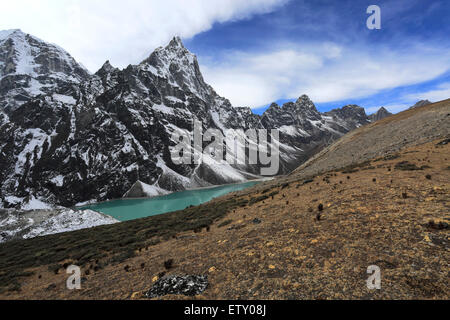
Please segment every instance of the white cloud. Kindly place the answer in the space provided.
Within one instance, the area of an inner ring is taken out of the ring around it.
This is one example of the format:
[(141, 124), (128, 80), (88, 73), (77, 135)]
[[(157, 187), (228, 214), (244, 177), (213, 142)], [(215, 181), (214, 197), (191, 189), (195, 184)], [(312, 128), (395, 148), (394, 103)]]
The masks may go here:
[[(437, 102), (448, 99), (450, 98), (450, 82), (445, 82), (437, 85), (435, 89), (420, 92), (417, 92), (400, 95), (396, 100), (403, 102), (401, 103), (394, 103), (383, 106), (390, 112), (393, 113), (397, 113), (408, 109), (419, 101), (422, 100), (428, 100), (432, 102)], [(369, 114), (376, 112), (381, 107), (379, 106), (365, 107), (366, 112)]]
[(401, 51), (392, 51), (387, 48), (377, 48), (373, 46), (361, 46), (345, 47), (329, 43), (322, 44), (314, 43), (301, 46), (291, 43), (277, 47), (271, 43), (272, 50), (264, 53), (252, 53), (232, 52), (220, 62), (215, 64), (207, 63), (212, 59), (205, 59), (206, 63), (201, 65), (206, 80), (215, 88), (218, 93), (230, 99), (233, 104), (258, 107), (279, 99), (292, 99), (304, 94), (309, 95), (314, 101), (319, 103), (361, 98), (377, 93), (383, 90), (423, 82), (434, 78), (450, 69), (450, 54), (447, 50), (440, 48), (411, 47)]
[(58, 44), (65, 49), (90, 70), (95, 72), (108, 58), (114, 66), (123, 67), (131, 63), (138, 63), (152, 52), (157, 47), (165, 44), (176, 34), (186, 39), (211, 28), (214, 23), (243, 19), (253, 15), (269, 12), (287, 1), (285, 0), (230, 0), (222, 1), (200, 0), (73, 0), (15, 0), (2, 2), (0, 13), (0, 29), (8, 29), (19, 28), (44, 40)]
[(449, 99), (450, 97), (450, 82), (446, 82), (439, 85), (438, 85), (436, 89), (431, 90), (423, 92), (413, 93), (404, 96), (404, 99), (410, 101), (428, 100), (432, 102), (437, 102), (443, 100)]

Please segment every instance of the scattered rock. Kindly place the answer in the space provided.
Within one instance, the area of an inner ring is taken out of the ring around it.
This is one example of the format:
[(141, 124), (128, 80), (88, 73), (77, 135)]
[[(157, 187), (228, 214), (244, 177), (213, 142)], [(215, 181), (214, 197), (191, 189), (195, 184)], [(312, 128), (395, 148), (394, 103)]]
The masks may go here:
[(431, 180), (432, 179), (431, 175), (427, 174), (429, 175), (426, 175), (426, 179)]
[(319, 204), (318, 208), (319, 212), (323, 211), (324, 209), (324, 208), (323, 204)]
[(450, 138), (446, 139), (436, 144), (437, 146), (441, 146), (446, 145), (450, 143)]
[(416, 164), (408, 162), (409, 161), (403, 161), (401, 162), (400, 162), (395, 165), (395, 169), (398, 170), (409, 171), (422, 170), (426, 168), (426, 166), (418, 167)]
[(165, 261), (164, 264), (165, 269), (168, 270), (172, 269), (173, 267), (174, 260), (172, 259), (168, 259), (170, 260)]
[(171, 294), (178, 295), (193, 296), (198, 295), (204, 292), (208, 286), (208, 275), (184, 275), (186, 276), (171, 275), (158, 280), (146, 294), (146, 297), (151, 298), (161, 297), (167, 295)]
[(52, 290), (56, 289), (56, 284), (53, 283), (49, 285), (46, 289), (47, 290)]
[(228, 231), (235, 230), (239, 230), (245, 227), (247, 225), (243, 224), (239, 224), (235, 225), (230, 226), (232, 227), (227, 228)]
[(261, 224), (262, 222), (260, 219), (256, 218), (252, 221), (254, 224)]
[(436, 230), (444, 230), (449, 229), (449, 224), (447, 222), (441, 221), (436, 222), (433, 220), (431, 220), (425, 225), (429, 228)]

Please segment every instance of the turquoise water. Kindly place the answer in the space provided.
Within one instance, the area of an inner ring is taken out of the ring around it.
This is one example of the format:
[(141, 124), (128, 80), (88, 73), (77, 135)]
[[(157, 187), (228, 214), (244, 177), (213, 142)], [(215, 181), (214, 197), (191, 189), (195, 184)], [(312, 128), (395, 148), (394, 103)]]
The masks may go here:
[(145, 217), (157, 215), (184, 209), (192, 205), (195, 206), (209, 201), (213, 199), (232, 192), (242, 190), (252, 186), (258, 183), (258, 180), (245, 183), (228, 185), (194, 190), (188, 190), (157, 197), (145, 199), (121, 199), (95, 204), (79, 207), (76, 209), (89, 209), (107, 214), (120, 221), (132, 220)]

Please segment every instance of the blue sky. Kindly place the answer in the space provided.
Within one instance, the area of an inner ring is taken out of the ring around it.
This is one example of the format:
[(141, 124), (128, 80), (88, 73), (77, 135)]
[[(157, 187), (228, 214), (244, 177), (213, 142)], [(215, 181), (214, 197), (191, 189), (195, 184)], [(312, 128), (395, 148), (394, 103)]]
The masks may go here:
[[(266, 14), (255, 15), (248, 19), (214, 24), (211, 30), (199, 34), (185, 41), (186, 46), (198, 55), (205, 77), (221, 94), (230, 99), (234, 104), (251, 106), (259, 114), (273, 101), (280, 103), (294, 100), (303, 93), (310, 95), (322, 112), (347, 104), (357, 104), (365, 107), (369, 114), (384, 105), (394, 112), (401, 111), (420, 99), (440, 100), (450, 97), (450, 25), (447, 20), (450, 15), (450, 1), (402, 0), (388, 1), (344, 1), (305, 1), (290, 1)], [(366, 10), (370, 4), (377, 4), (381, 9), (381, 30), (369, 30), (366, 26), (367, 15)], [(338, 83), (340, 78), (353, 77), (352, 81), (346, 81), (343, 85), (327, 83), (321, 88), (311, 89), (321, 85), (308, 79), (308, 75), (315, 77), (325, 80), (329, 77)], [(282, 64), (283, 54), (276, 54), (285, 50), (292, 50), (291, 55), (286, 54), (286, 61), (305, 60), (292, 67)], [(274, 70), (259, 70), (256, 77), (251, 77), (256, 68), (264, 68), (272, 63)], [(241, 79), (235, 79), (235, 86), (228, 87), (233, 78), (229, 73), (235, 73)], [(245, 97), (247, 89), (252, 94), (259, 94), (261, 98)], [(288, 73), (287, 79), (274, 80), (284, 72)], [(337, 57), (325, 57), (334, 50)], [(347, 72), (349, 69), (360, 69), (362, 72)], [(268, 79), (260, 83), (258, 77)], [(322, 46), (331, 48), (321, 51)], [(304, 76), (296, 76), (297, 71)], [(345, 59), (338, 55), (350, 57)], [(235, 88), (240, 85), (241, 90)]]
[[(439, 101), (450, 97), (450, 0), (198, 0), (64, 0), (15, 0), (3, 2), (0, 14), (0, 30), (19, 28), (44, 40), (60, 45), (93, 73), (107, 60), (120, 69), (141, 62), (157, 47), (166, 45), (175, 35), (180, 36), (188, 49), (197, 55), (203, 75), (219, 94), (229, 99), (234, 106), (249, 106), (259, 114), (273, 101), (282, 102), (295, 100), (304, 93), (310, 97), (322, 112), (351, 103), (361, 105), (371, 114), (383, 105), (393, 112), (404, 110), (420, 99)], [(381, 9), (381, 30), (369, 30), (365, 24), (369, 16), (366, 12), (369, 5), (378, 5)]]

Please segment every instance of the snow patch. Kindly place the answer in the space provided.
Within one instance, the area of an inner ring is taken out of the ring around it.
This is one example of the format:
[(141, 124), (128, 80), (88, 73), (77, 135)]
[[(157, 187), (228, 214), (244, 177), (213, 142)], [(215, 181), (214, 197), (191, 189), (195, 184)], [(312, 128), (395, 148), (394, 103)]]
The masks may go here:
[(74, 105), (76, 104), (76, 100), (71, 96), (70, 96), (59, 94), (54, 93), (53, 95), (53, 99), (61, 102), (65, 104)]
[(33, 196), (31, 196), (29, 200), (24, 203), (20, 206), (20, 209), (27, 211), (28, 210), (46, 210), (54, 208), (50, 205), (42, 201), (37, 199)]
[(46, 211), (41, 211), (25, 212), (14, 210), (10, 210), (0, 213), (0, 243), (19, 238), (26, 239), (53, 234), (66, 232), (83, 229), (90, 228), (101, 225), (118, 223), (119, 221), (110, 216), (90, 210), (82, 210), (78, 211), (65, 208), (65, 209)]

